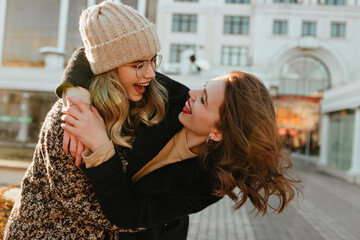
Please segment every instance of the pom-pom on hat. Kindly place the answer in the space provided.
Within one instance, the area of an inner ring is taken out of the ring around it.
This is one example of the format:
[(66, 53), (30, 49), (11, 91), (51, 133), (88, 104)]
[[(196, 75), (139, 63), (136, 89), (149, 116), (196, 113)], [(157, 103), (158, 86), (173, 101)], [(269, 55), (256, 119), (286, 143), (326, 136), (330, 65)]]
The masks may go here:
[(120, 3), (109, 1), (105, 1), (101, 3), (85, 9), (81, 14), (79, 27), (82, 39), (85, 49), (85, 53), (94, 74), (99, 74), (116, 68), (124, 64), (155, 55), (160, 49), (160, 43), (154, 25), (138, 12), (129, 6)]

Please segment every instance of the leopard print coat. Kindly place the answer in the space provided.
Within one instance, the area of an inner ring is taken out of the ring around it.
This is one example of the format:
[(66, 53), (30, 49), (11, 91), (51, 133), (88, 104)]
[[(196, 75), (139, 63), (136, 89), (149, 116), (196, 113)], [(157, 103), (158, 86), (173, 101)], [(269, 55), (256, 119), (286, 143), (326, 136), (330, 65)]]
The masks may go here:
[(4, 239), (106, 239), (119, 239), (121, 232), (135, 232), (143, 229), (121, 229), (116, 226), (111, 224), (102, 213), (100, 206), (90, 183), (88, 179), (81, 170), (75, 166), (73, 158), (62, 150), (63, 129), (59, 126), (62, 122), (60, 118), (62, 114), (61, 111), (63, 104), (59, 99), (49, 112), (41, 129), (38, 143), (36, 147), (32, 163), (26, 173), (22, 182), (21, 192), (13, 208), (4, 233)]

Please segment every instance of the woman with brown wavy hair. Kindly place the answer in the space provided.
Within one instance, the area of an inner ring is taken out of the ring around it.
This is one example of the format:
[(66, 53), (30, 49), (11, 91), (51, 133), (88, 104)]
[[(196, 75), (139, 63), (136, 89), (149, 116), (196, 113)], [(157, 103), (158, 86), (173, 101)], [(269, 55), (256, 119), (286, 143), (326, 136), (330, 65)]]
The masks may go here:
[[(263, 215), (271, 208), (280, 214), (299, 190), (297, 185), (299, 181), (289, 176), (286, 172), (292, 165), (283, 148), (277, 129), (272, 98), (263, 83), (256, 76), (242, 72), (231, 72), (223, 76), (210, 80), (202, 90), (189, 90), (189, 97), (178, 118), (184, 127), (173, 138), (167, 127), (160, 127), (153, 130), (146, 129), (136, 135), (136, 141), (126, 160), (130, 163), (135, 160), (145, 164), (139, 171), (127, 170), (113, 151), (111, 158), (104, 160), (97, 154), (97, 161), (103, 162), (99, 166), (82, 169), (91, 181), (98, 197), (104, 213), (112, 223), (122, 227), (147, 226), (154, 224), (159, 224), (197, 212), (212, 204), (227, 194), (235, 203), (234, 208), (238, 210), (249, 198), (256, 210)], [(94, 140), (86, 137), (86, 129), (94, 129), (100, 127), (93, 123), (82, 124), (87, 120), (96, 119), (100, 123), (101, 117), (94, 108), (88, 109), (82, 102), (75, 98), (68, 99), (79, 107), (80, 111), (73, 108), (66, 109), (64, 120), (72, 125), (64, 124), (63, 128), (73, 133), (86, 145)], [(167, 239), (186, 239), (187, 227), (173, 235), (168, 231)], [(280, 203), (276, 206), (269, 205), (269, 196), (277, 196)], [(166, 135), (169, 141), (157, 141), (158, 137)], [(158, 232), (171, 227), (165, 224)], [(138, 237), (143, 233), (137, 233)]]
[[(288, 203), (294, 197), (297, 181), (287, 175), (286, 170), (292, 166), (291, 162), (285, 151), (281, 140), (279, 136), (275, 118), (275, 113), (272, 99), (268, 91), (262, 82), (255, 76), (247, 73), (239, 72), (231, 72), (224, 76), (225, 86), (225, 99), (219, 111), (220, 118), (216, 125), (223, 135), (222, 141), (205, 144), (201, 152), (200, 158), (206, 167), (207, 163), (207, 154), (216, 154), (218, 160), (213, 163), (214, 169), (213, 174), (217, 182), (218, 187), (215, 191), (216, 195), (221, 196), (228, 195), (235, 203), (235, 209), (240, 208), (246, 201), (248, 197), (256, 209), (263, 214), (267, 213), (268, 202), (270, 195), (275, 195), (279, 197), (280, 203), (274, 210), (281, 212)], [(240, 188), (240, 193), (235, 192), (236, 187)]]

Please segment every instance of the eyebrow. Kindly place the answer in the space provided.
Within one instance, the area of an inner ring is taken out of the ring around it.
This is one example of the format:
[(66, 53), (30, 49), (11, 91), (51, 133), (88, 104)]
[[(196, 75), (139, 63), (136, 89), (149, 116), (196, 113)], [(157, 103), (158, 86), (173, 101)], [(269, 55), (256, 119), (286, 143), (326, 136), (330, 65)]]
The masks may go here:
[[(146, 61), (148, 60), (137, 60), (132, 62), (129, 64), (141, 63)], [(151, 59), (150, 61), (154, 59), (157, 55), (156, 53)]]

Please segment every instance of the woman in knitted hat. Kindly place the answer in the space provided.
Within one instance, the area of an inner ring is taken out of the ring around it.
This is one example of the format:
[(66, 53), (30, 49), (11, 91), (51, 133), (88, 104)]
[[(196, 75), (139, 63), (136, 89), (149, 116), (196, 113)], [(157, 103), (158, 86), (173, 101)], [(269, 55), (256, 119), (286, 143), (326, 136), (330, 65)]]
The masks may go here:
[[(187, 88), (156, 73), (157, 81), (153, 80), (157, 64), (155, 56), (156, 52), (112, 65), (113, 61), (133, 53), (126, 52), (130, 44), (149, 43), (152, 38), (142, 38), (145, 27), (134, 30), (138, 36), (117, 44), (121, 40), (130, 36), (108, 24), (123, 20), (113, 21), (112, 13), (123, 10), (123, 4), (105, 8), (113, 3), (106, 2), (84, 12), (81, 21), (90, 28), (81, 29), (85, 50), (92, 72), (97, 74), (91, 83), (81, 75), (93, 75), (86, 68), (82, 50), (78, 51), (65, 72), (65, 80), (56, 93), (79, 96), (79, 92), (88, 95), (81, 88), (67, 88), (73, 85), (89, 89), (92, 102), (101, 114), (94, 118), (94, 107), (90, 110), (75, 99), (71, 102), (79, 105), (80, 114), (89, 114), (89, 118), (78, 117), (81, 121), (73, 126), (85, 126), (86, 131), (73, 131), (89, 148), (85, 153), (86, 173), (94, 185), (96, 197), (88, 179), (73, 163), (73, 159), (61, 149), (63, 134), (60, 124), (60, 112), (63, 104), (59, 101), (48, 114), (41, 131), (33, 162), (24, 179), (21, 195), (14, 207), (5, 234), (5, 239), (49, 239), (101, 239), (105, 238), (168, 239), (185, 239), (187, 234), (188, 214), (198, 211), (217, 201), (226, 194), (235, 200), (238, 209), (249, 196), (260, 213), (266, 213), (269, 191), (279, 195), (282, 202), (276, 210), (281, 211), (292, 198), (294, 193), (291, 188), (294, 181), (284, 176), (287, 166), (283, 164), (274, 119), (271, 99), (263, 85), (255, 78), (245, 74), (233, 73), (219, 79), (220, 85), (215, 81), (208, 82), (206, 97), (200, 91), (192, 92), (182, 115), (184, 125), (194, 133), (219, 121), (206, 144), (203, 135), (188, 147), (183, 130), (176, 134), (182, 127), (177, 118), (186, 100)], [(201, 104), (207, 103), (218, 113), (210, 122), (198, 115)], [(179, 139), (187, 149), (177, 158), (170, 157), (170, 163), (165, 156), (172, 156)], [(237, 106), (229, 103), (243, 102), (247, 106), (249, 98), (253, 100), (248, 109), (237, 112)], [(112, 29), (115, 36), (93, 27), (97, 25)], [(155, 98), (150, 95), (153, 83), (160, 103), (154, 102)], [(237, 134), (231, 132), (240, 122), (245, 124)], [(234, 192), (236, 185), (243, 191), (241, 197)], [(268, 126), (271, 134), (267, 137), (262, 135)], [(146, 88), (143, 79), (153, 79)], [(254, 172), (260, 171), (255, 177), (246, 171), (250, 169)], [(161, 86), (166, 88), (169, 96), (167, 101), (163, 90)], [(237, 115), (233, 122), (228, 119), (233, 114)], [(129, 17), (136, 27), (140, 23)], [(258, 195), (260, 190), (265, 190), (265, 196)], [(201, 161), (197, 161), (194, 152), (198, 153)], [(104, 217), (102, 210), (111, 221), (113, 225)], [(197, 128), (191, 129), (192, 123), (197, 123)], [(243, 141), (233, 141), (232, 137), (239, 138)], [(201, 121), (190, 121), (197, 116)], [(264, 116), (266, 120), (267, 127), (262, 122)], [(245, 87), (244, 95), (238, 94)], [(119, 117), (112, 117), (113, 110)], [(160, 108), (166, 102), (166, 110)], [(267, 159), (263, 158), (264, 153), (269, 154)], [(254, 140), (263, 140), (255, 145)], [(97, 20), (105, 24), (94, 24)], [(77, 110), (70, 108), (67, 113)], [(132, 180), (137, 184), (128, 184)], [(130, 153), (128, 146), (133, 146)], [(147, 228), (141, 232), (130, 234)], [(253, 144), (245, 145), (246, 141)], [(245, 97), (240, 102), (239, 97)], [(102, 206), (97, 202), (98, 197)]]
[[(203, 90), (189, 90), (189, 97), (178, 117), (184, 128), (168, 141), (163, 140), (161, 145), (157, 144), (159, 136), (169, 136), (168, 129), (162, 125), (154, 131), (146, 129), (136, 135), (136, 140), (132, 150), (126, 158), (129, 165), (134, 161), (147, 163), (137, 172), (129, 171), (122, 157), (115, 153), (114, 146), (105, 150), (109, 155), (101, 154), (84, 158), (86, 166), (84, 171), (91, 181), (98, 197), (104, 213), (110, 221), (118, 226), (130, 228), (142, 226), (147, 227), (157, 223), (157, 228), (150, 227), (150, 231), (136, 233), (137, 239), (186, 239), (187, 227), (176, 222), (169, 226), (168, 221), (202, 210), (227, 195), (235, 202), (234, 209), (238, 209), (249, 199), (258, 212), (265, 215), (270, 208), (279, 214), (295, 196), (298, 181), (288, 175), (287, 170), (291, 167), (291, 163), (284, 150), (277, 129), (274, 108), (270, 94), (262, 82), (256, 77), (250, 74), (241, 72), (231, 72), (223, 76), (210, 80)], [(87, 129), (92, 129), (99, 136), (106, 136), (102, 119), (93, 106), (90, 110), (79, 100), (70, 96), (69, 100), (81, 110), (70, 107), (63, 110), (68, 115), (62, 118), (72, 125), (64, 124), (63, 128), (72, 132), (87, 146), (92, 146), (93, 136)], [(278, 198), (277, 205), (269, 204), (270, 195)], [(92, 164), (101, 162), (94, 167), (88, 165), (88, 161)], [(154, 143), (149, 144), (149, 137)], [(129, 184), (129, 176), (133, 183)], [(186, 227), (181, 229), (175, 227)]]
[[(160, 49), (159, 41), (153, 24), (132, 8), (119, 3), (106, 1), (87, 9), (82, 14), (80, 20), (80, 31), (85, 48), (77, 49), (64, 72), (62, 83), (57, 90), (59, 97), (63, 94), (81, 96), (84, 101), (89, 104), (89, 95), (92, 101), (104, 118), (107, 133), (117, 147), (118, 154), (125, 157), (134, 140), (135, 133), (149, 128), (154, 130), (160, 126), (167, 128), (174, 134), (182, 127), (170, 118), (177, 116), (165, 113), (180, 109), (187, 96), (188, 88), (162, 75), (154, 72), (162, 59), (157, 53)], [(47, 115), (40, 132), (32, 163), (26, 173), (22, 183), (20, 195), (13, 208), (4, 233), (5, 239), (118, 239), (121, 233), (121, 239), (131, 238), (135, 236), (126, 234), (144, 229), (136, 227), (132, 229), (112, 225), (103, 214), (92, 187), (89, 181), (80, 169), (74, 166), (73, 159), (62, 147), (64, 132), (61, 127), (61, 110), (68, 103), (58, 100)], [(132, 162), (127, 169), (136, 169), (142, 166), (142, 162)], [(93, 138), (104, 144), (105, 142), (99, 135)], [(163, 137), (159, 136), (157, 140), (168, 141)]]

